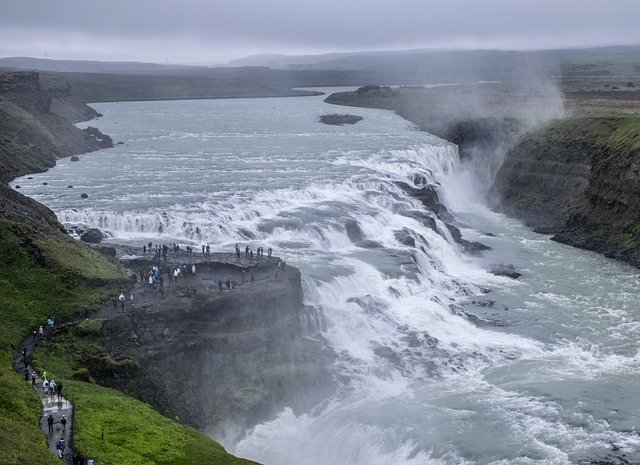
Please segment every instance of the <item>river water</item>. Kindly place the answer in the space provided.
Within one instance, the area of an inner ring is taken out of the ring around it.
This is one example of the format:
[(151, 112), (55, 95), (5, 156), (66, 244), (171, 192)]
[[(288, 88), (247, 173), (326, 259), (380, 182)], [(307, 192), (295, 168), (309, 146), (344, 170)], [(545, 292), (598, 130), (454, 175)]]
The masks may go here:
[[(639, 415), (640, 358), (637, 341), (640, 324), (638, 271), (597, 255), (552, 242), (514, 220), (488, 210), (473, 188), (472, 176), (459, 161), (456, 146), (418, 130), (391, 112), (367, 109), (348, 109), (365, 119), (353, 126), (328, 126), (317, 122), (320, 114), (346, 110), (323, 103), (321, 97), (104, 103), (93, 106), (105, 116), (91, 123), (124, 144), (81, 157), (80, 163), (62, 159), (51, 171), (18, 180), (22, 191), (52, 208), (63, 223), (82, 223), (104, 229), (113, 241), (130, 244), (152, 242), (211, 243), (213, 250), (232, 250), (234, 244), (269, 247), (302, 272), (306, 303), (321, 308), (327, 329), (322, 334), (338, 355), (332, 369), (340, 385), (336, 395), (309, 413), (297, 416), (289, 408), (227, 446), (234, 453), (271, 465), (400, 464), (569, 464), (601, 459), (611, 454), (640, 462)], [(439, 188), (441, 198), (462, 228), (463, 237), (487, 244), (493, 249), (477, 256), (465, 255), (438, 218), (435, 231), (420, 221), (420, 215), (436, 216), (398, 187), (397, 180), (413, 184), (417, 177)], [(495, 264), (513, 264), (523, 275), (516, 281), (487, 272)], [(367, 248), (352, 242), (344, 225), (357, 221)], [(414, 239), (415, 247), (400, 241), (397, 230)]]

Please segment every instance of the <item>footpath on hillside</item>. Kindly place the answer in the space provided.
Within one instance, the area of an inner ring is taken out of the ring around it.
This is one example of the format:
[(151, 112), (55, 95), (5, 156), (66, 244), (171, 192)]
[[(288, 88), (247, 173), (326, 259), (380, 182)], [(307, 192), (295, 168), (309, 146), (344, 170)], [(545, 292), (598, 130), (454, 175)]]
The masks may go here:
[[(33, 352), (38, 343), (44, 336), (37, 334), (31, 336), (24, 340), (14, 360), (14, 371), (22, 372), (25, 377), (25, 381), (31, 384), (42, 404), (42, 414), (40, 420), (40, 428), (47, 438), (48, 446), (54, 455), (60, 457), (66, 463), (73, 464), (78, 462), (73, 462), (74, 454), (72, 448), (73, 414), (73, 405), (62, 394), (63, 384), (57, 384), (57, 389), (45, 391), (45, 385), (55, 380), (47, 379), (46, 372), (39, 374), (35, 371), (31, 363)], [(64, 449), (59, 450), (61, 439), (64, 443)], [(48, 419), (51, 415), (53, 420), (50, 426)], [(62, 421), (63, 415), (66, 420), (66, 424)], [(86, 459), (79, 464), (85, 465)]]
[[(136, 279), (122, 293), (125, 297), (123, 303), (117, 294), (93, 314), (92, 318), (108, 319), (143, 311), (162, 302), (162, 306), (169, 306), (193, 285), (202, 285), (215, 290), (220, 294), (242, 292), (252, 288), (271, 285), (276, 281), (284, 278), (286, 264), (276, 257), (221, 252), (205, 253), (169, 252), (165, 258), (151, 252), (144, 253), (142, 248), (116, 246), (119, 260)], [(53, 326), (43, 324), (42, 334), (37, 331), (22, 342), (13, 360), (14, 371), (25, 376), (25, 381), (32, 385), (42, 404), (42, 414), (40, 420), (40, 428), (47, 438), (49, 449), (66, 463), (86, 465), (89, 458), (73, 452), (73, 405), (61, 393), (45, 393), (45, 380), (49, 381), (45, 371), (37, 373), (32, 365), (33, 352), (41, 340), (55, 336), (59, 332), (65, 331), (84, 319), (80, 318), (63, 324), (55, 322)], [(59, 455), (58, 444), (64, 438), (64, 452)], [(60, 423), (63, 416), (67, 419), (65, 427)], [(53, 425), (49, 426), (48, 417), (53, 416)], [(173, 275), (176, 269), (180, 270), (176, 279)], [(153, 277), (155, 268), (160, 276)]]

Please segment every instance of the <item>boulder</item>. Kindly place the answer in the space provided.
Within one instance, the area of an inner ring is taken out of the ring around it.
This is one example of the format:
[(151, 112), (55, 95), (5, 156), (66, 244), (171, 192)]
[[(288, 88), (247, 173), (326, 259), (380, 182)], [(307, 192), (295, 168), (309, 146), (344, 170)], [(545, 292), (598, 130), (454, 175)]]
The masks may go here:
[(71, 162), (78, 162), (80, 160), (79, 157), (74, 155), (70, 159)]
[(116, 247), (108, 246), (102, 246), (97, 248), (98, 252), (102, 253), (104, 255), (111, 257), (115, 257), (117, 256), (117, 252), (115, 248)]
[(104, 237), (103, 233), (99, 229), (95, 228), (90, 228), (81, 235), (80, 239), (84, 242), (96, 244), (100, 243)]
[(84, 193), (81, 193), (80, 197), (84, 199), (88, 198), (88, 194)]
[(521, 275), (521, 273), (517, 272), (515, 267), (512, 265), (498, 264), (500, 265), (493, 265), (490, 271), (494, 275), (507, 277), (513, 279), (518, 279)]

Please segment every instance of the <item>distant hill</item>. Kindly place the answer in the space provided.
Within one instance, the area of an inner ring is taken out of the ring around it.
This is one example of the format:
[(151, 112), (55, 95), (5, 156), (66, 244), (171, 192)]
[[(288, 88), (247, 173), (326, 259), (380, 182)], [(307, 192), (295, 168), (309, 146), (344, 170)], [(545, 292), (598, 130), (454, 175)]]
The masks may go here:
[(548, 77), (589, 76), (637, 76), (640, 72), (640, 46), (613, 46), (598, 48), (525, 51), (476, 50), (470, 51), (432, 50), (379, 51), (290, 56), (284, 55), (254, 55), (229, 62), (228, 66), (266, 66), (277, 69), (300, 70), (336, 70), (363, 71), (375, 76), (383, 76), (389, 79), (387, 83), (397, 83), (458, 82), (466, 80), (503, 80), (520, 79), (528, 73), (543, 74)]
[[(150, 63), (49, 60), (30, 58), (0, 58), (0, 68), (83, 74), (165, 76), (183, 77), (193, 79), (240, 80), (247, 84), (280, 88), (304, 87), (357, 86), (368, 84), (409, 85), (487, 81), (513, 82), (552, 80), (572, 88), (580, 88), (584, 79), (637, 79), (640, 75), (640, 46), (617, 46), (597, 48), (527, 51), (476, 50), (472, 51), (421, 50), (356, 52), (290, 56), (273, 54), (252, 56), (232, 61), (225, 67), (167, 65)], [(192, 81), (195, 85), (210, 87), (202, 81)]]
[(178, 70), (185, 71), (191, 69), (202, 68), (183, 65), (165, 65), (152, 63), (136, 62), (110, 62), (75, 60), (55, 60), (24, 57), (7, 57), (5, 58), (0, 58), (0, 68), (14, 69), (19, 70), (33, 70), (55, 72), (109, 73), (124, 74), (139, 74), (151, 72), (161, 72), (171, 70)]

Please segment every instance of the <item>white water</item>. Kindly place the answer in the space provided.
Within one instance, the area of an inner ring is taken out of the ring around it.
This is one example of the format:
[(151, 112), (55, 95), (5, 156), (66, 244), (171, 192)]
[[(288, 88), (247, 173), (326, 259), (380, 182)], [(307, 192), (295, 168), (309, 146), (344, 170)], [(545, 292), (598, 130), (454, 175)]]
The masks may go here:
[[(519, 223), (492, 212), (479, 202), (454, 146), (419, 131), (388, 111), (348, 109), (366, 118), (355, 126), (331, 127), (316, 122), (320, 114), (340, 111), (316, 98), (121, 103), (95, 105), (106, 117), (91, 123), (126, 144), (83, 157), (79, 163), (63, 160), (50, 172), (18, 180), (24, 191), (52, 208), (63, 222), (82, 223), (106, 230), (115, 241), (126, 243), (169, 242), (212, 243), (214, 249), (230, 250), (235, 241), (269, 246), (303, 272), (306, 303), (321, 307), (327, 328), (323, 335), (338, 355), (333, 371), (341, 387), (335, 397), (307, 414), (297, 416), (287, 409), (271, 421), (257, 426), (230, 450), (266, 464), (559, 464), (601, 458), (614, 449), (638, 459), (639, 404), (635, 390), (640, 380), (640, 361), (636, 340), (640, 323), (636, 270), (595, 255), (550, 242), (547, 237), (530, 232)], [(415, 215), (431, 213), (396, 185), (396, 180), (413, 184), (415, 174), (439, 186), (443, 200), (459, 221), (469, 226), (462, 231), (467, 239), (483, 241), (494, 249), (477, 258), (465, 255), (438, 219), (436, 232), (425, 226)], [(485, 270), (495, 263), (513, 263), (524, 273), (518, 282), (495, 276)], [(366, 238), (379, 246), (364, 249), (352, 243), (344, 227), (348, 220), (356, 220)], [(401, 244), (394, 233), (403, 230), (416, 241), (416, 248)], [(467, 315), (472, 314), (495, 324), (478, 326)]]

